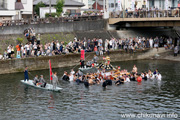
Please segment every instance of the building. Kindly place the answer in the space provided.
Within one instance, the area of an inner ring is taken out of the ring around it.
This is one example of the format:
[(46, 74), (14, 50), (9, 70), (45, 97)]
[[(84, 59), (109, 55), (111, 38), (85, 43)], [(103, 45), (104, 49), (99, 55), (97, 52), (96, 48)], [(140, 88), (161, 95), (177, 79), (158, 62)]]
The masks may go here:
[(147, 3), (148, 8), (157, 7), (155, 8), (162, 9), (167, 9), (169, 7), (173, 8), (178, 7), (178, 2), (179, 4), (180, 0), (148, 0)]
[(21, 1), (23, 5), (24, 9), (21, 9), (21, 14), (23, 19), (25, 19), (32, 18), (33, 10), (33, 0), (21, 0)]
[(92, 6), (94, 8), (92, 9), (103, 10), (103, 0), (96, 0)]
[(93, 0), (88, 0), (88, 8), (90, 9), (94, 8), (92, 7), (95, 1)]
[(84, 6), (80, 8), (83, 9), (89, 9), (88, 2), (88, 0), (73, 0), (84, 4)]
[[(180, 7), (180, 0), (108, 0), (109, 4), (109, 10), (110, 12), (114, 11), (123, 10), (124, 6), (126, 10), (126, 8), (129, 10), (134, 10), (135, 8), (139, 9), (137, 8), (144, 8), (153, 9), (154, 7), (162, 10), (168, 9), (169, 7), (173, 8), (178, 7), (178, 4)], [(118, 3), (119, 1), (119, 5)]]
[(32, 3), (33, 0), (1, 0), (0, 3), (0, 21), (9, 20), (16, 20), (20, 19), (31, 18), (32, 14), (32, 10), (33, 4), (32, 5), (33, 1)]
[(17, 14), (15, 9), (15, 0), (14, 1), (14, 2), (12, 1), (13, 4), (9, 4), (10, 2), (10, 0), (0, 0), (0, 22), (4, 20), (11, 20), (15, 19), (15, 17)]
[[(40, 7), (40, 18), (45, 18), (46, 13), (49, 13), (50, 11), (49, 7)], [(51, 11), (52, 13), (56, 13), (56, 9), (53, 7), (52, 6)]]
[[(85, 6), (84, 3), (79, 2), (72, 0), (65, 0), (64, 7), (63, 6), (63, 11), (62, 15), (66, 14), (67, 13), (71, 15), (80, 14), (80, 11), (81, 7)], [(49, 6), (49, 0), (34, 0), (33, 6), (34, 5), (35, 7), (38, 3), (42, 1), (48, 8)], [(56, 1), (58, 0), (51, 0), (51, 3), (52, 7), (56, 5)]]

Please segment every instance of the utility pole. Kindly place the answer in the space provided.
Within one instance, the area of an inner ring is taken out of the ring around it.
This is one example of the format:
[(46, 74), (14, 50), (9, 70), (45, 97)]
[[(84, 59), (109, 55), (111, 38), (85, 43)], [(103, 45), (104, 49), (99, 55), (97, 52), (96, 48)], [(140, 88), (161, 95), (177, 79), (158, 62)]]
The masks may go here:
[(51, 18), (51, 0), (48, 2), (50, 3), (49, 6), (49, 15)]
[(34, 11), (33, 4), (33, 0), (32, 1), (32, 21), (34, 18)]
[(103, 0), (103, 11), (105, 14), (105, 0)]
[(114, 10), (116, 13), (116, 0), (114, 0)]
[(96, 1), (96, 11), (97, 9), (97, 0)]

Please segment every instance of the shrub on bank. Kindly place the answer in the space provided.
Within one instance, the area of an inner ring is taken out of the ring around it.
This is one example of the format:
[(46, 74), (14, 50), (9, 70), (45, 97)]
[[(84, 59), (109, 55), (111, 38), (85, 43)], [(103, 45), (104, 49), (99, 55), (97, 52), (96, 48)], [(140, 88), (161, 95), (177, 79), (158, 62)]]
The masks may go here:
[[(58, 13), (51, 13), (51, 17), (59, 17), (61, 15)], [(50, 17), (50, 13), (46, 13), (45, 16), (46, 18)]]

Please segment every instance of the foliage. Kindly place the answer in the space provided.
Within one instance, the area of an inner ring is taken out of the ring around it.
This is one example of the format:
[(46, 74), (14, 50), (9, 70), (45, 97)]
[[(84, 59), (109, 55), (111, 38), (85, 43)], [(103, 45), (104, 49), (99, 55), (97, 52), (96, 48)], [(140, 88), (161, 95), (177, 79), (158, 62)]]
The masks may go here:
[[(58, 18), (60, 14), (56, 13), (51, 13), (51, 17), (56, 17), (57, 16)], [(50, 13), (46, 13), (45, 16), (46, 18), (50, 17)]]
[(22, 43), (23, 42), (23, 38), (19, 37), (16, 39), (19, 43)]
[(45, 5), (42, 1), (38, 3), (35, 7), (35, 11), (38, 16), (39, 16), (39, 8), (41, 7), (45, 7)]
[(69, 43), (66, 41), (65, 40), (64, 45), (67, 45)]
[(64, 0), (57, 0), (56, 2), (56, 6), (55, 7), (57, 11), (58, 14), (61, 14), (63, 11), (64, 4)]
[(69, 16), (71, 14), (69, 12), (65, 12), (65, 14), (63, 15)]

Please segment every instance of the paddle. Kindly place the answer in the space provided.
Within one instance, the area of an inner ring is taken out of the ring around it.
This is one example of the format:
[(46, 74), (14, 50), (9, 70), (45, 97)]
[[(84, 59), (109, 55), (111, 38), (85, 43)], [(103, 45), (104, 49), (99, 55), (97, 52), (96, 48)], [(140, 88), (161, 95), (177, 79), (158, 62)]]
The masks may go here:
[(34, 77), (30, 72), (29, 73), (28, 71), (29, 75), (32, 75), (30, 76), (34, 78)]
[[(77, 65), (72, 68), (72, 69), (76, 68), (79, 64), (79, 62)], [(89, 55), (84, 59), (86, 59), (91, 55)]]

